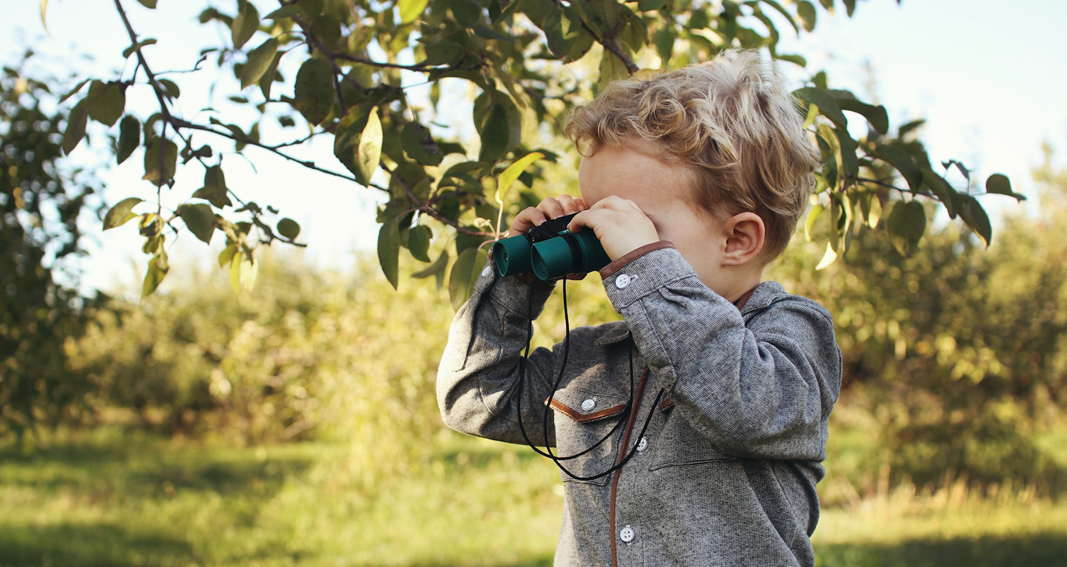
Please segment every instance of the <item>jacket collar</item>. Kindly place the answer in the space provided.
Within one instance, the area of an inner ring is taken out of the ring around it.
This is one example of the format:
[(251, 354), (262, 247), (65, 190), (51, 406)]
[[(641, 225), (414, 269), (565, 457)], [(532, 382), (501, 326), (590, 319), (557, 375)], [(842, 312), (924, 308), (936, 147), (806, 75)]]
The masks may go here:
[(784, 289), (778, 282), (770, 281), (764, 281), (757, 286), (741, 310), (742, 315), (754, 312), (765, 308), (781, 298), (787, 294)]

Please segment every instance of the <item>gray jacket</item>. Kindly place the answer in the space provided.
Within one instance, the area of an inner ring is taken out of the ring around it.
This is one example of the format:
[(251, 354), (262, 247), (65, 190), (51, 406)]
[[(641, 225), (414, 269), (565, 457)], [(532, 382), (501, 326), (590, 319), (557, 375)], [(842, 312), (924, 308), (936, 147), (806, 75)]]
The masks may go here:
[(650, 251), (622, 265), (612, 264), (602, 272), (607, 295), (626, 321), (572, 329), (569, 344), (535, 350), (524, 365), (526, 380), (520, 384), (519, 370), (526, 342), (530, 299), (536, 317), (551, 292), (484, 270), (471, 299), (456, 315), (439, 371), (437, 393), (445, 424), (461, 432), (513, 443), (525, 443), (517, 421), (520, 413), (528, 438), (544, 447), (543, 419), (551, 388), (560, 373), (566, 347), (570, 351), (548, 415), (547, 441), (563, 458), (583, 452), (606, 435), (610, 439), (577, 458), (561, 462), (576, 477), (590, 477), (606, 471), (632, 453), (632, 457), (616, 472), (581, 481), (561, 472), (565, 490), (562, 531), (555, 559), (556, 565), (814, 566), (810, 537), (820, 516), (815, 484), (822, 478), (828, 419), (840, 389), (841, 361), (829, 313), (810, 299), (787, 294), (777, 282), (760, 283), (741, 310), (703, 285), (690, 265), (671, 247)]

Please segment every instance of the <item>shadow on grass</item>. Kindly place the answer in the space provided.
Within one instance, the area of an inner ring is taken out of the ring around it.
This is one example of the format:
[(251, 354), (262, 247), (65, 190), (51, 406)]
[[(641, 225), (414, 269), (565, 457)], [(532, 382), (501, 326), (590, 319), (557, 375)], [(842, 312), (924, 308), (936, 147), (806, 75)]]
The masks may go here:
[(97, 442), (62, 443), (39, 449), (26, 456), (11, 450), (0, 450), (0, 463), (4, 463), (6, 469), (0, 480), (50, 492), (65, 490), (89, 490), (140, 496), (160, 495), (169, 496), (178, 490), (210, 492), (225, 496), (254, 493), (260, 496), (273, 493), (282, 487), (287, 477), (302, 473), (315, 463), (311, 455), (272, 452), (269, 458), (256, 458), (254, 449), (212, 449), (197, 447), (177, 447), (157, 438), (150, 437), (143, 439), (122, 439)]
[(52, 565), (76, 565), (84, 567), (120, 567), (136, 565), (185, 565), (196, 562), (190, 543), (159, 534), (130, 534), (120, 527), (108, 524), (84, 524), (62, 523), (45, 526), (24, 526), (8, 527), (0, 533), (0, 565), (14, 567)]
[(990, 536), (944, 540), (910, 540), (897, 545), (881, 544), (823, 544), (816, 548), (816, 567), (1054, 567), (1067, 566), (1067, 533), (1054, 533), (1030, 534), (1016, 537)]

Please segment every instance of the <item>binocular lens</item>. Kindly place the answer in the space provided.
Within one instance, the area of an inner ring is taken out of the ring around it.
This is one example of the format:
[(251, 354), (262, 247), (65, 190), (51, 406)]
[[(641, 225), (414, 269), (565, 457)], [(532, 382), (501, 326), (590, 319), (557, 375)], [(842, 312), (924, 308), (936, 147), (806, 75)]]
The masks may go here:
[(531, 272), (542, 280), (554, 279), (571, 274), (581, 274), (600, 269), (607, 265), (610, 261), (592, 230), (584, 230), (573, 233), (566, 230), (567, 223), (573, 214), (548, 221), (527, 234), (503, 239), (493, 243), (493, 264), (498, 274), (502, 277)]
[(497, 241), (493, 246), (493, 263), (499, 276), (504, 277), (530, 271), (530, 261), (531, 245), (525, 236), (520, 235)]
[(601, 269), (608, 264), (610, 260), (592, 230), (587, 229), (576, 233), (567, 232), (559, 237), (535, 243), (532, 254), (532, 270), (535, 276), (542, 280), (554, 279), (571, 274), (582, 274)]

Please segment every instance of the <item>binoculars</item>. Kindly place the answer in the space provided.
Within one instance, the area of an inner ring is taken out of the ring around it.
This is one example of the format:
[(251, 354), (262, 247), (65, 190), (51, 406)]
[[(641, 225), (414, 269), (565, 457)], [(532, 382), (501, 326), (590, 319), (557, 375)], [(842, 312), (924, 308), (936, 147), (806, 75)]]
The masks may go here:
[(499, 240), (493, 246), (493, 264), (500, 277), (532, 272), (539, 280), (551, 280), (571, 274), (582, 274), (601, 269), (610, 263), (610, 259), (592, 230), (588, 229), (577, 232), (567, 231), (567, 225), (576, 213), (548, 220), (524, 234)]

